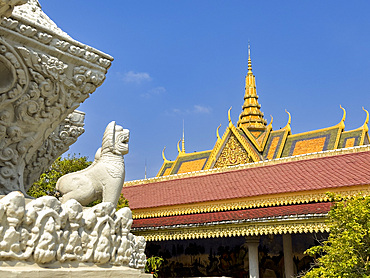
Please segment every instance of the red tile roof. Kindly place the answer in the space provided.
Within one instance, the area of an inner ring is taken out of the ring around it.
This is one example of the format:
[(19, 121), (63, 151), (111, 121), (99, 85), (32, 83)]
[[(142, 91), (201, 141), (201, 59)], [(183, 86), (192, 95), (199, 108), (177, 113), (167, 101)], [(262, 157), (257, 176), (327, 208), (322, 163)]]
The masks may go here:
[(179, 225), (194, 224), (208, 223), (224, 221), (258, 219), (270, 217), (316, 214), (326, 214), (330, 209), (331, 203), (327, 202), (325, 203), (316, 203), (295, 205), (259, 208), (247, 209), (234, 211), (230, 211), (207, 213), (185, 215), (164, 217), (157, 218), (135, 219), (132, 227), (137, 228), (158, 227)]
[(359, 185), (370, 185), (370, 151), (361, 152), (303, 160), (282, 163), (278, 164), (239, 170), (232, 170), (225, 172), (199, 176), (182, 178), (154, 183), (124, 187), (122, 192), (129, 201), (131, 209), (147, 208), (165, 206), (221, 200), (259, 196), (264, 195), (335, 188)]

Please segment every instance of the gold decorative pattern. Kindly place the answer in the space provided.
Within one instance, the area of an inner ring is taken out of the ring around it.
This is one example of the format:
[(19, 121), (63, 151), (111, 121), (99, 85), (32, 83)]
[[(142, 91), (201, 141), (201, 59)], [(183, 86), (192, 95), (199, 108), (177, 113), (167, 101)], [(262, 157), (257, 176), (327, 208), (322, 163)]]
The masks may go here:
[(252, 131), (251, 133), (256, 139), (261, 135), (263, 131)]
[[(355, 153), (359, 152), (370, 151), (370, 145), (364, 145), (348, 148), (338, 149), (306, 154), (302, 155), (285, 157), (271, 160), (259, 161), (251, 163), (240, 165), (232, 166), (224, 168), (219, 168), (209, 169), (206, 168), (211, 157), (214, 153), (214, 149), (205, 167), (207, 170), (200, 171), (162, 177), (157, 177), (146, 179), (137, 180), (131, 181), (125, 181), (124, 187), (136, 185), (153, 183), (161, 181), (173, 180), (178, 179), (189, 177), (208, 175), (214, 173), (220, 173), (235, 170), (245, 169), (270, 165), (273, 165), (284, 162), (288, 162), (301, 160), (332, 156), (350, 153)], [(226, 135), (227, 137), (226, 131), (222, 141)], [(220, 141), (215, 144), (220, 144)]]
[(359, 186), (356, 186), (337, 188), (300, 192), (294, 193), (290, 192), (283, 194), (268, 195), (236, 199), (215, 201), (200, 203), (162, 207), (133, 210), (133, 219), (162, 217), (169, 216), (193, 214), (201, 213), (225, 211), (262, 207), (267, 207), (283, 205), (300, 204), (314, 202), (323, 202), (328, 201), (327, 193), (328, 191), (350, 197), (361, 193), (364, 195), (370, 195), (370, 185), (363, 185)]
[(355, 139), (357, 138), (350, 138), (348, 139), (347, 140), (345, 146), (346, 148), (351, 147), (353, 147), (355, 142)]
[(170, 168), (168, 168), (164, 171), (163, 176), (167, 176), (171, 173), (172, 169), (172, 167)]
[(321, 218), (309, 219), (311, 220), (289, 221), (291, 222), (283, 221), (282, 222), (272, 221), (268, 224), (265, 222), (262, 224), (242, 225), (238, 224), (231, 225), (213, 226), (193, 228), (170, 229), (161, 231), (158, 230), (145, 232), (135, 231), (135, 235), (144, 236), (147, 241), (179, 240), (206, 238), (232, 237), (239, 236), (250, 236), (267, 235), (288, 234), (307, 233), (322, 232), (329, 232), (329, 229), (325, 222), (327, 217), (319, 217)]
[(303, 140), (296, 142), (295, 147), (293, 151), (293, 156), (298, 155), (315, 152), (322, 151), (324, 147), (325, 143), (327, 139), (326, 137), (318, 137), (320, 138), (309, 139)]
[(237, 128), (233, 125), (232, 126), (231, 124), (230, 129), (233, 133), (242, 146), (249, 155), (251, 159), (252, 162), (260, 161), (263, 159), (261, 155), (256, 151), (255, 151), (251, 145), (239, 132)]
[(252, 131), (251, 131), (243, 126), (238, 127), (238, 129), (242, 130), (244, 133), (252, 143), (259, 152), (263, 152), (269, 136), (272, 130), (272, 122), (270, 122), (270, 124), (264, 129), (266, 130), (262, 132), (264, 133), (257, 138), (253, 135)]
[(208, 158), (204, 158), (202, 159), (190, 161), (186, 161), (182, 163), (178, 171), (176, 172), (179, 174), (181, 173), (185, 173), (190, 172), (196, 170), (201, 170), (203, 166), (207, 159)]
[(275, 152), (280, 139), (280, 137), (274, 137), (272, 141), (267, 155), (267, 159), (272, 159)]
[(222, 137), (223, 138), (218, 139), (216, 142), (211, 154), (204, 168), (204, 169), (209, 170), (215, 162), (217, 154), (219, 153), (227, 138), (231, 132), (230, 128), (228, 127), (227, 127)]
[(239, 142), (234, 135), (231, 135), (215, 164), (214, 167), (217, 168), (235, 165), (248, 163), (253, 162), (253, 161), (243, 147)]

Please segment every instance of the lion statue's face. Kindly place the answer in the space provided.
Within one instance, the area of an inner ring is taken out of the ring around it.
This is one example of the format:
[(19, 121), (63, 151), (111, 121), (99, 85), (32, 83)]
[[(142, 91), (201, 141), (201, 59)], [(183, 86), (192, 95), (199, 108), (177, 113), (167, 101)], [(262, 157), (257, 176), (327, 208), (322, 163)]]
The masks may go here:
[(128, 129), (124, 129), (120, 126), (117, 125), (115, 128), (115, 152), (116, 150), (119, 154), (124, 155), (128, 153), (129, 151), (128, 140), (129, 142), (129, 131)]

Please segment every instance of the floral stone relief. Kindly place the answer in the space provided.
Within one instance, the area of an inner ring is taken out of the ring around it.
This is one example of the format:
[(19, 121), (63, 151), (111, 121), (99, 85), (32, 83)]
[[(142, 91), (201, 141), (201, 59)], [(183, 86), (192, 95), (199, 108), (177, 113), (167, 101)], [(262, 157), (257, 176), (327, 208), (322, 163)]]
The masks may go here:
[(73, 111), (99, 86), (103, 83), (107, 71), (113, 58), (99, 51), (75, 41), (57, 27), (42, 11), (38, 1), (30, 0), (25, 4), (14, 7), (26, 1), (0, 1), (0, 16), (2, 17), (0, 25), (0, 169), (0, 194), (6, 194), (13, 191), (20, 191), (24, 194), (41, 173), (83, 133), (83, 114)]

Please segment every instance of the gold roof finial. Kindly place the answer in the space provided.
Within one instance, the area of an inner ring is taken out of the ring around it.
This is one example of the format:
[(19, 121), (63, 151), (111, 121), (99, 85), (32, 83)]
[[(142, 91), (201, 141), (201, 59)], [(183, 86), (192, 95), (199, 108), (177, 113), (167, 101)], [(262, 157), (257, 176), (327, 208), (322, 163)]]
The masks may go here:
[(337, 125), (343, 129), (345, 128), (345, 124), (344, 124), (346, 117), (346, 111), (340, 104), (340, 107), (343, 111), (343, 115), (341, 120), (339, 124)]
[(366, 131), (367, 131), (369, 130), (368, 126), (369, 120), (369, 113), (363, 106), (362, 108), (366, 113), (366, 118), (364, 124), (363, 123), (362, 128)]
[(180, 139), (177, 144), (178, 153), (181, 154), (182, 153), (180, 147), (180, 142), (183, 140), (181, 139)]
[(341, 122), (344, 122), (346, 117), (346, 111), (340, 104), (340, 107), (343, 111), (343, 116)]
[(364, 112), (365, 110), (366, 115), (367, 113), (366, 119), (364, 125), (369, 123), (369, 113), (363, 106), (362, 108)]
[(253, 75), (250, 51), (250, 45), (248, 42), (248, 72), (245, 78), (245, 88), (244, 103), (242, 107), (243, 110), (239, 117), (238, 126), (240, 128), (242, 127), (247, 129), (260, 130), (265, 130), (266, 128), (267, 122), (264, 118), (264, 116), (260, 109), (261, 106), (258, 102), (258, 96), (256, 90), (255, 76)]
[(250, 48), (250, 41), (248, 41), (248, 75), (253, 75), (252, 68), (251, 58), (251, 54), (249, 53), (251, 53)]
[(288, 115), (288, 121), (286, 125), (283, 129), (284, 130), (289, 130), (290, 132), (291, 128), (290, 126), (291, 122), (291, 115), (285, 108), (285, 111)]
[(166, 148), (165, 146), (162, 152), (162, 157), (165, 163), (169, 161), (169, 160), (166, 159), (164, 152)]
[(228, 111), (228, 116), (229, 126), (232, 126), (233, 125), (232, 122), (230, 114), (230, 112), (232, 108), (231, 106)]
[(220, 140), (221, 139), (219, 134), (219, 130), (221, 126), (221, 124), (220, 124), (217, 129), (216, 132), (217, 140)]
[(271, 116), (270, 114), (271, 119), (269, 124), (267, 125), (272, 128), (273, 118), (272, 114)]

